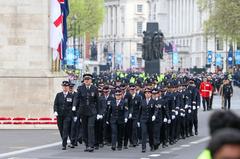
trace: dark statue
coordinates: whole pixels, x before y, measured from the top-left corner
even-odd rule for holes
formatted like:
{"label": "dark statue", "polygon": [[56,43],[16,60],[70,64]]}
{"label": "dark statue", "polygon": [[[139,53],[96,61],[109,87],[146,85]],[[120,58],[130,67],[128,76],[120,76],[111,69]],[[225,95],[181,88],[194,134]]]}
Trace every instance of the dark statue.
{"label": "dark statue", "polygon": [[150,33],[151,32],[145,32],[144,30],[143,35],[144,33],[143,42],[143,59],[148,61],[152,60],[152,37]]}
{"label": "dark statue", "polygon": [[162,32],[160,31],[152,33],[147,31],[146,33],[144,30],[143,35],[144,33],[143,42],[143,54],[142,56],[144,60],[149,61],[153,60],[154,59],[163,59],[163,54],[164,42],[163,40],[164,36]]}

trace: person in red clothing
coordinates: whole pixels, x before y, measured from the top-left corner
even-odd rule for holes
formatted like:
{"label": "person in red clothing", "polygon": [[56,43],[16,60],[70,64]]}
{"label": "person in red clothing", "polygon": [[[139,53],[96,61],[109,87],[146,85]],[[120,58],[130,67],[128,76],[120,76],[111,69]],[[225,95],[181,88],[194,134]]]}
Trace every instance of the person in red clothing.
{"label": "person in red clothing", "polygon": [[206,103],[207,105],[207,110],[210,110],[210,99],[212,95],[213,87],[211,83],[207,81],[207,77],[206,79],[204,76],[203,81],[200,85],[200,90],[199,88],[200,94],[202,98],[203,108],[205,112],[206,110]]}

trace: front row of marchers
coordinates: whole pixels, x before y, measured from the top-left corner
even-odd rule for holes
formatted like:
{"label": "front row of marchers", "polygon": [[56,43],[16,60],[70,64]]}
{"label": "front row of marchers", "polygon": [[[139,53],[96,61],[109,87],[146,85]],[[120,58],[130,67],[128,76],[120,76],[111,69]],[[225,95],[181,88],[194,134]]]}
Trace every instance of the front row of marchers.
{"label": "front row of marchers", "polygon": [[[200,104],[200,97],[199,92],[192,80],[189,80],[188,84],[180,85],[173,87],[170,86],[165,88],[156,89],[153,85],[141,87],[133,84],[119,84],[112,88],[105,84],[100,84],[98,87],[92,84],[92,74],[84,74],[83,84],[78,87],[77,92],[74,92],[72,84],[67,81],[62,82],[63,91],[57,94],[54,103],[54,113],[57,118],[58,127],[62,140],[62,150],[66,149],[68,136],[72,144],[68,146],[73,148],[83,141],[86,146],[85,152],[91,152],[104,146],[105,145],[110,146],[113,151],[117,150],[128,149],[128,147],[135,147],[142,144],[142,152],[146,152],[146,145],[148,140],[151,151],[157,150],[161,144],[163,148],[176,143],[179,139],[183,139],[194,135],[198,135],[198,111]],[[195,131],[193,134],[193,126]]]}

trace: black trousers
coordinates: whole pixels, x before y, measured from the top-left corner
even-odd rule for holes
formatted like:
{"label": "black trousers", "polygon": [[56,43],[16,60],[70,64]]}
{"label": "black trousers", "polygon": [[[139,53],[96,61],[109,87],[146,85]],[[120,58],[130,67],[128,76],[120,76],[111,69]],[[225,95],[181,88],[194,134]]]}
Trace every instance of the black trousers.
{"label": "black trousers", "polygon": [[164,146],[167,142],[168,138],[168,136],[167,138],[168,134],[168,124],[167,123],[163,123],[162,128],[160,131],[161,131],[160,136],[160,140]]}
{"label": "black trousers", "polygon": [[[203,108],[205,112],[206,108],[207,108],[207,110],[210,110],[210,98],[208,97],[202,97]],[[206,106],[207,106],[208,107],[206,107]]]}
{"label": "black trousers", "polygon": [[95,145],[98,146],[100,145],[98,144],[103,144],[103,119],[98,119],[100,120],[96,120],[95,129],[95,133],[96,131],[95,136]]}
{"label": "black trousers", "polygon": [[82,117],[83,131],[83,139],[86,145],[86,147],[94,147],[95,141],[95,128],[94,130],[95,122],[95,117],[96,119],[95,115],[91,116],[84,116]]}
{"label": "black trousers", "polygon": [[62,140],[62,145],[64,148],[67,144],[67,140],[70,135],[70,131],[72,118],[69,116],[58,116],[57,119],[57,123],[58,127]]}
{"label": "black trousers", "polygon": [[210,111],[212,109],[213,99],[214,95],[212,94],[211,98],[210,96],[210,101],[209,105]]}
{"label": "black trousers", "polygon": [[171,121],[170,128],[170,134],[169,138],[170,142],[174,142],[175,138],[176,134],[175,136],[176,132],[176,119],[175,119]]}
{"label": "black trousers", "polygon": [[[224,97],[224,108],[226,111],[227,107],[229,111],[231,107],[231,97]],[[227,106],[228,103],[228,108]]]}
{"label": "black trousers", "polygon": [[70,136],[71,142],[72,144],[76,144],[77,142],[77,138],[78,134],[77,134],[79,127],[80,124],[78,123],[80,123],[79,118],[75,121],[72,119],[71,126]]}
{"label": "black trousers", "polygon": [[160,139],[161,133],[162,123],[159,121],[155,121],[154,124],[154,130],[153,134],[154,138],[154,145],[156,146],[160,145]]}
{"label": "black trousers", "polygon": [[142,149],[146,149],[147,137],[148,135],[149,139],[149,144],[151,148],[154,146],[154,142],[153,131],[153,123],[151,122],[141,122],[142,139]]}
{"label": "black trousers", "polygon": [[138,128],[137,124],[138,120],[136,119],[132,119],[132,143],[133,145],[137,145],[138,141]]}
{"label": "black trousers", "polygon": [[128,144],[128,142],[129,140],[131,145],[132,143],[132,119],[128,119],[127,123],[125,123],[124,138],[124,146],[127,146]]}
{"label": "black trousers", "polygon": [[116,143],[118,143],[118,147],[121,148],[122,148],[123,137],[124,129],[124,123],[119,123],[115,122],[117,123],[111,123],[112,137],[112,147],[115,147],[116,149]]}
{"label": "black trousers", "polygon": [[197,110],[193,110],[192,115],[192,120],[191,129],[192,129],[194,125],[194,128],[195,132],[198,132],[198,110],[196,109]]}
{"label": "black trousers", "polygon": [[185,117],[180,117],[180,134],[182,138],[185,138],[186,134],[185,133]]}
{"label": "black trousers", "polygon": [[106,123],[105,121],[103,124],[103,128],[104,142],[105,142],[109,144],[111,143],[111,133],[112,135],[111,130],[111,125],[107,124]]}

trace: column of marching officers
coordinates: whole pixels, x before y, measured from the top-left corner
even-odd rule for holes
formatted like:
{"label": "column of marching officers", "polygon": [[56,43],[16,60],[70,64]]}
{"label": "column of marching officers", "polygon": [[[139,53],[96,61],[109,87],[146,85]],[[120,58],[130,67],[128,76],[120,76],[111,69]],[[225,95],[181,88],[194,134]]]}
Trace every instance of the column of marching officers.
{"label": "column of marching officers", "polygon": [[166,86],[158,86],[151,83],[145,85],[137,84],[122,83],[119,81],[115,81],[115,85],[103,83],[99,83],[98,87],[92,83],[92,74],[84,74],[83,79],[83,83],[78,87],[76,93],[73,89],[75,86],[67,81],[62,82],[63,91],[57,94],[54,103],[54,114],[57,118],[58,127],[62,140],[62,149],[66,150],[68,137],[72,143],[68,146],[74,148],[83,142],[86,147],[85,152],[92,152],[97,149],[101,148],[105,146],[111,146],[112,151],[126,149],[130,147],[142,146],[142,152],[146,152],[148,142],[151,151],[167,147],[169,143],[171,145],[175,144],[178,140],[198,134],[198,110],[200,106],[200,95],[198,89],[195,84],[194,80],[190,79],[184,83],[172,84],[170,83]]}

